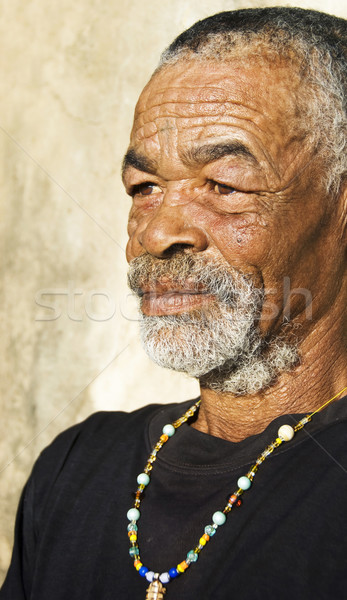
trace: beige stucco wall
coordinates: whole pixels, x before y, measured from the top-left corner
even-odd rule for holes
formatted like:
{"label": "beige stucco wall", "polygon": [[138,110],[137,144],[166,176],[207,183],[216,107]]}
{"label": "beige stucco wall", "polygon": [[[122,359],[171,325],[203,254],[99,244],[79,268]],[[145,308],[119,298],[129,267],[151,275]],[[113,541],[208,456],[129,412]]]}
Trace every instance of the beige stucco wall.
{"label": "beige stucco wall", "polygon": [[140,348],[137,338],[136,314],[125,284],[125,230],[128,202],[120,184],[119,172],[122,156],[126,148],[134,104],[139,93],[156,64],[160,52],[174,36],[198,19],[222,10],[242,7],[290,4],[320,9],[347,17],[347,9],[343,0],[282,2],[260,2],[229,0],[58,0],[3,0],[0,4],[0,59],[1,247],[1,361],[0,481],[1,499],[0,543],[1,570],[6,569],[10,556],[15,509],[21,488],[38,453],[60,431],[96,410],[133,409],[145,403],[182,400],[197,394],[197,384],[180,375],[163,371],[151,364]]}

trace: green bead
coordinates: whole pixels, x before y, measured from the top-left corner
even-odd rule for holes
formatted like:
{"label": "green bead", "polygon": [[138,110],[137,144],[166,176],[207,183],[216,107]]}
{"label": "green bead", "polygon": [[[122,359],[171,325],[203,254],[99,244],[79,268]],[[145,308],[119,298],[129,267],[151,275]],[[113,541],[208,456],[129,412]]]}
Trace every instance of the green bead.
{"label": "green bead", "polygon": [[192,550],[187,553],[187,559],[191,562],[196,562],[198,559],[198,554]]}
{"label": "green bead", "polygon": [[134,523],[129,523],[127,527],[127,529],[129,532],[132,531],[137,531],[138,529],[137,525]]}
{"label": "green bead", "polygon": [[136,546],[129,548],[129,555],[133,557],[138,555],[139,553],[139,548]]}

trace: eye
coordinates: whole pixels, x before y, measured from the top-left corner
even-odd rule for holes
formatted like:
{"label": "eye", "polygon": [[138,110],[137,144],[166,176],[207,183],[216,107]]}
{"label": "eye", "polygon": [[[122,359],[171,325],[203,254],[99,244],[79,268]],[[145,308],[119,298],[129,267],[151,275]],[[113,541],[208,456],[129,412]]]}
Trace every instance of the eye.
{"label": "eye", "polygon": [[235,189],[227,185],[219,183],[214,183],[214,188],[213,188],[216,193],[220,195],[229,195],[235,192]]}
{"label": "eye", "polygon": [[157,184],[150,182],[143,182],[145,183],[138,184],[133,186],[131,190],[131,196],[139,195],[144,196],[148,196],[153,194],[154,193],[161,193],[161,188]]}

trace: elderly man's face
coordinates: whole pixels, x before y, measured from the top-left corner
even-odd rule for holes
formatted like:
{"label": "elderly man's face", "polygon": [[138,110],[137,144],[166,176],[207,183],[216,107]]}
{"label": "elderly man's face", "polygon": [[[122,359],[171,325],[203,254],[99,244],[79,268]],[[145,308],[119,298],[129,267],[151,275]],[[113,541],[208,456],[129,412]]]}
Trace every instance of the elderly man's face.
{"label": "elderly man's face", "polygon": [[[164,264],[179,252],[228,268],[265,292],[258,327],[262,337],[276,335],[281,331],[284,315],[288,316],[283,281],[292,288],[306,288],[308,293],[291,294],[290,317],[302,323],[302,332],[308,326],[305,309],[310,293],[313,298],[313,319],[326,307],[334,293],[333,281],[341,267],[334,258],[335,247],[331,242],[332,213],[325,192],[321,162],[314,152],[310,129],[298,113],[297,100],[300,96],[300,83],[295,73],[285,65],[247,64],[236,60],[226,63],[180,62],[159,72],[146,87],[138,102],[124,177],[126,187],[133,200],[129,218],[129,239],[127,255],[129,261],[143,255],[156,258],[149,264]],[[195,313],[213,302],[213,294],[193,287],[194,274],[190,279],[186,272],[184,284],[172,283],[171,276],[163,276],[156,286],[142,290],[142,312],[151,317]]]}

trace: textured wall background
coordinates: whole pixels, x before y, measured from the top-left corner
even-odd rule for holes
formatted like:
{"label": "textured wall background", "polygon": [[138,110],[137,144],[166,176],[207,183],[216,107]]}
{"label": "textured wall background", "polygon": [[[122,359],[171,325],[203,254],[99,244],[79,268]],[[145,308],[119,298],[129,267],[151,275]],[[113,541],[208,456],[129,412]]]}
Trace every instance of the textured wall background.
{"label": "textured wall background", "polygon": [[121,188],[119,174],[121,160],[127,145],[133,110],[137,97],[155,66],[161,50],[181,31],[198,19],[222,10],[244,7],[289,4],[321,9],[340,16],[347,16],[344,0],[281,2],[257,2],[237,0],[80,0],[55,2],[44,0],[0,0],[1,84],[0,112],[1,194],[1,374],[0,473],[1,481],[0,568],[4,573],[10,557],[14,516],[20,491],[40,450],[60,431],[96,410],[133,409],[145,403],[181,400],[197,395],[197,385],[183,376],[163,371],[151,364],[141,349],[137,339],[136,313],[125,284],[126,263],[124,254],[128,200]]}

